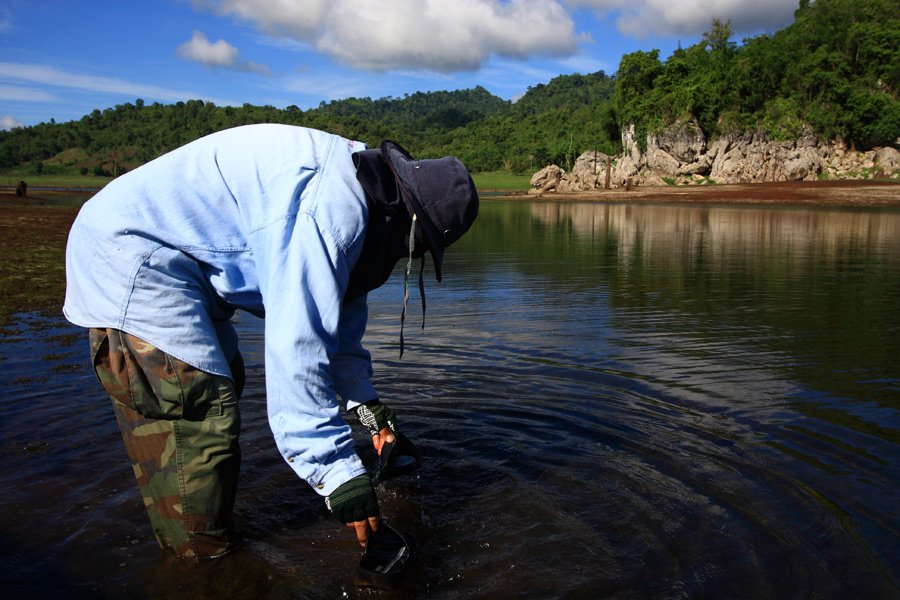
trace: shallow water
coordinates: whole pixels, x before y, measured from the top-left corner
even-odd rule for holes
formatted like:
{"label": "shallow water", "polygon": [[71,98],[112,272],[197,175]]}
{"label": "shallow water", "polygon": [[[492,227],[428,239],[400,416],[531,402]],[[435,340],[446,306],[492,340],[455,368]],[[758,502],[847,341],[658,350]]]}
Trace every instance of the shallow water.
{"label": "shallow water", "polygon": [[[444,283],[427,282],[428,308],[424,332],[414,289],[405,356],[397,360],[402,284],[398,277],[372,295],[367,343],[375,359],[378,387],[426,458],[418,473],[380,485],[383,514],[417,541],[417,565],[400,591],[384,593],[357,590],[349,577],[357,558],[353,536],[331,521],[319,500],[278,457],[265,420],[261,322],[243,314],[238,320],[250,380],[242,401],[244,461],[237,510],[249,542],[245,551],[221,561],[189,567],[158,555],[108,403],[86,365],[87,342],[80,331],[53,317],[21,314],[0,345],[0,427],[3,467],[0,471],[0,578],[9,594],[153,598],[495,598],[900,598],[900,212],[669,206],[484,202],[477,226],[447,254]],[[370,463],[372,454],[360,435],[360,453]]]}

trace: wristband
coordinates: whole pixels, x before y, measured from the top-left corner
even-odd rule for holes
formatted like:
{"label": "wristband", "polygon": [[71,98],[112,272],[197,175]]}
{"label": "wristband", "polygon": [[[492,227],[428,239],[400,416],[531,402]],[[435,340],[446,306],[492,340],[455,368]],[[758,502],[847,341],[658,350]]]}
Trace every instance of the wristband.
{"label": "wristband", "polygon": [[382,429],[387,428],[393,433],[397,434],[396,418],[394,412],[386,405],[381,403],[379,399],[377,399],[361,404],[354,409],[359,420],[369,431],[372,436],[377,436]]}

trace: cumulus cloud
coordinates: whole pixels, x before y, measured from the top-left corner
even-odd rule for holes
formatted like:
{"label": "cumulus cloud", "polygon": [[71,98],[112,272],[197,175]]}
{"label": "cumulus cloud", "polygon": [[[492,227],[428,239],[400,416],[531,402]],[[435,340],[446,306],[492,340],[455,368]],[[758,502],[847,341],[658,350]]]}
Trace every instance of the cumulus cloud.
{"label": "cumulus cloud", "polygon": [[239,59],[239,53],[236,47],[222,39],[211,43],[203,32],[194,31],[190,40],[178,46],[176,50],[176,55],[181,58],[198,62],[208,67],[232,69],[266,75],[270,74],[270,70],[266,66]]}
{"label": "cumulus cloud", "polygon": [[0,130],[7,131],[17,127],[21,127],[24,125],[14,117],[6,115],[8,116],[0,116]]}
{"label": "cumulus cloud", "polygon": [[476,70],[494,55],[507,58],[525,58],[536,55],[568,56],[576,51],[578,38],[571,15],[558,0],[371,0],[308,0],[302,3],[289,0],[193,0],[195,7],[238,18],[249,22],[268,35],[286,37],[311,46],[344,64],[367,70],[426,69],[445,73]]}
{"label": "cumulus cloud", "polygon": [[774,31],[792,23],[794,12],[799,4],[798,0],[694,0],[575,0],[566,0],[569,6],[588,8],[602,15],[612,14],[616,15],[617,28],[623,33],[635,37],[651,35],[676,36],[687,35],[698,35],[708,30],[713,18],[724,21],[730,20],[733,33],[750,34],[765,31]]}

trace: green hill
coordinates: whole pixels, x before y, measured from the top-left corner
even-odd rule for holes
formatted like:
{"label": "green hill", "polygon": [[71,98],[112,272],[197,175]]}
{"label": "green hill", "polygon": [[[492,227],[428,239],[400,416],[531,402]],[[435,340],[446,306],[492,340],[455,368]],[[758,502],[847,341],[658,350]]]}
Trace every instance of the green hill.
{"label": "green hill", "polygon": [[167,105],[140,100],[93,112],[78,121],[42,124],[0,132],[0,174],[118,175],[184,143],[217,130],[249,123],[276,122],[324,129],[374,145],[385,139],[396,139],[417,156],[456,155],[474,171],[528,173],[550,163],[568,166],[579,153],[592,148],[610,154],[619,153],[622,127],[634,123],[639,137],[678,121],[695,120],[706,134],[760,129],[778,140],[799,136],[807,126],[824,140],[842,139],[858,149],[896,144],[900,133],[900,14],[895,0],[802,0],[791,25],[778,32],[732,42],[729,23],[714,21],[700,44],[679,49],[663,62],[656,49],[623,55],[617,74],[566,75],[531,88],[516,102],[503,101],[483,88],[411,94],[400,98],[351,98],[322,104],[305,112],[294,105],[281,110],[270,106],[221,107],[197,100]]}

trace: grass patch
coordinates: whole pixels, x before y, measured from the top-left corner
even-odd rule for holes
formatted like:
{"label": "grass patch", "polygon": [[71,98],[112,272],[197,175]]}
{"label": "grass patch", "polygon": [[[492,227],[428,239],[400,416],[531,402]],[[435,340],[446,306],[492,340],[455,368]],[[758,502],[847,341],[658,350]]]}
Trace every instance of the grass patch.
{"label": "grass patch", "polygon": [[[19,173],[12,171],[0,172],[0,187],[14,189],[20,180],[25,181],[29,188],[51,187],[66,188],[91,188],[98,189],[104,187],[113,178],[101,176],[82,175],[64,175],[44,174],[40,175]],[[473,173],[472,176],[478,190],[490,191],[527,191],[530,187],[531,175],[518,175],[502,171],[481,173]]]}
{"label": "grass patch", "polygon": [[[112,178],[103,176],[83,175],[67,175],[45,174],[40,175],[19,173],[12,171],[5,171],[0,174],[0,188],[7,188],[7,192],[14,190],[19,181],[25,181],[29,189],[44,188],[69,188],[100,189],[110,182]],[[519,175],[501,171],[473,173],[472,176],[478,190],[483,191],[527,191],[531,187],[530,183],[531,175]]]}
{"label": "grass patch", "polygon": [[102,188],[110,181],[111,177],[87,175],[68,175],[46,174],[41,175],[20,173],[12,170],[0,173],[0,187],[15,188],[19,181],[25,181],[29,188],[49,187],[66,188]]}
{"label": "grass patch", "polygon": [[[0,187],[14,189],[19,181],[25,181],[29,188],[51,187],[60,188],[85,188],[98,189],[104,187],[113,178],[102,176],[84,175],[30,174],[20,173],[13,170],[9,170],[0,173]],[[503,171],[473,173],[472,176],[478,190],[489,191],[527,191],[530,187],[531,175],[518,175]]]}
{"label": "grass patch", "polygon": [[518,175],[502,171],[493,171],[495,172],[473,173],[472,177],[475,183],[476,187],[479,191],[526,191],[531,187],[530,183],[531,175]]}

